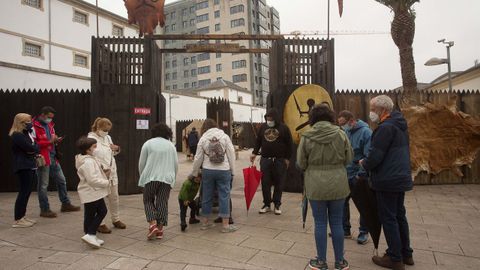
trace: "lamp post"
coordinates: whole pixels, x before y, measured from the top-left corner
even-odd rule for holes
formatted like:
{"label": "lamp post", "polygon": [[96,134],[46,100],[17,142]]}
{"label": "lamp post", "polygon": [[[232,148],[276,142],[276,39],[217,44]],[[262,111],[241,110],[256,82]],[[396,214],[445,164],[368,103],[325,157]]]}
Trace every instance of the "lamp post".
{"label": "lamp post", "polygon": [[253,122],[253,111],[257,111],[259,109],[251,107],[250,106],[250,111],[251,115],[250,119],[251,125]]}
{"label": "lamp post", "polygon": [[452,41],[446,41],[445,39],[441,39],[436,42],[446,44],[447,52],[447,58],[445,59],[436,58],[436,57],[429,59],[425,64],[426,66],[430,66],[443,64],[447,64],[448,68],[448,79],[449,91],[451,94],[452,90],[451,70],[451,67],[450,48],[454,46],[454,42]]}
{"label": "lamp post", "polygon": [[172,95],[170,92],[169,95],[169,125],[171,129],[172,127],[172,123],[171,108],[172,107],[171,104],[172,99],[181,98],[177,95]]}

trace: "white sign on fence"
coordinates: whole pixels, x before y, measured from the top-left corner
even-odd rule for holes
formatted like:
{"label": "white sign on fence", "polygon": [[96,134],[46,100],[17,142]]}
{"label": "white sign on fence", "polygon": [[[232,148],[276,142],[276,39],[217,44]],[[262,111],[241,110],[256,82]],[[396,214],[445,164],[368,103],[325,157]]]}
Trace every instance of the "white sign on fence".
{"label": "white sign on fence", "polygon": [[139,130],[148,130],[149,128],[149,120],[137,119],[136,122],[136,129]]}

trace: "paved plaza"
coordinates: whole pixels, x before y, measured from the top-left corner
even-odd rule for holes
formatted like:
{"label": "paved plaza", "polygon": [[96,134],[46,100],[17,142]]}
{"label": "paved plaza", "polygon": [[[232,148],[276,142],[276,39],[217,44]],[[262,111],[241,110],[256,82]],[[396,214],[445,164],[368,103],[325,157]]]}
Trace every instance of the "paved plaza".
{"label": "paved plaza", "polygon": [[[234,219],[239,228],[236,233],[222,234],[219,226],[208,231],[201,231],[199,225],[190,225],[185,233],[180,232],[179,211],[177,197],[181,184],[188,174],[192,163],[180,154],[180,169],[177,182],[169,200],[169,224],[163,240],[147,241],[146,236],[147,228],[141,195],[121,196],[121,219],[128,225],[126,230],[113,229],[112,234],[98,236],[106,241],[104,247],[95,251],[81,242],[83,218],[83,212],[61,213],[54,219],[39,218],[37,193],[32,193],[26,217],[34,218],[39,222],[34,227],[22,229],[11,228],[16,193],[0,193],[0,269],[30,269],[34,270],[49,269],[121,269],[184,270],[257,269],[283,269],[287,270],[306,269],[309,258],[315,257],[312,217],[309,213],[306,229],[302,229],[301,214],[301,194],[284,193],[281,217],[270,214],[260,215],[256,212],[261,205],[262,197],[259,188],[252,204],[252,208],[247,216],[243,194],[243,180],[241,169],[248,166],[248,151],[240,152],[232,194]],[[410,270],[480,269],[480,185],[446,185],[442,186],[418,186],[406,196],[406,203],[415,262],[415,266],[406,267]],[[359,246],[355,240],[345,240],[345,257],[350,263],[352,269],[382,269],[372,264],[373,245],[370,241],[366,246]],[[58,212],[60,207],[57,194],[51,191],[49,198],[53,210]],[[358,214],[352,206],[352,222],[354,237],[358,232]],[[328,259],[331,270],[333,268],[333,250],[329,239]],[[75,205],[80,203],[76,192],[69,192]],[[380,254],[385,248],[385,240],[381,238]]]}

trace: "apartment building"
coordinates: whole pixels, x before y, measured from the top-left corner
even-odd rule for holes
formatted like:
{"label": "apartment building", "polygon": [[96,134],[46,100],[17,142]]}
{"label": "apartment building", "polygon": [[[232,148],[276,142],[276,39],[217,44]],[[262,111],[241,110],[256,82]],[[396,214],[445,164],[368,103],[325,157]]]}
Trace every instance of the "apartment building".
{"label": "apartment building", "polygon": [[[97,11],[95,5],[79,0],[4,0],[1,5],[0,14],[0,43],[2,47],[0,54],[0,89],[90,89],[91,37],[97,35]],[[101,8],[98,11],[98,36],[138,36],[138,28],[128,24],[126,19]]]}
{"label": "apartment building", "polygon": [[[165,6],[166,26],[162,29],[157,29],[159,33],[175,34],[280,34],[280,19],[278,11],[266,4],[265,0],[181,0]],[[221,79],[232,82],[252,93],[254,100],[254,105],[261,106],[266,106],[266,97],[269,91],[269,61],[268,54],[200,53],[194,54],[166,53],[163,59],[164,70],[163,75],[163,89],[171,91],[181,91],[185,89],[207,86]],[[265,41],[236,41],[242,46],[253,48],[269,48],[271,42]],[[195,43],[195,41],[184,41],[166,40],[161,46],[165,48],[182,48],[187,44]],[[219,43],[231,41],[215,41]]]}

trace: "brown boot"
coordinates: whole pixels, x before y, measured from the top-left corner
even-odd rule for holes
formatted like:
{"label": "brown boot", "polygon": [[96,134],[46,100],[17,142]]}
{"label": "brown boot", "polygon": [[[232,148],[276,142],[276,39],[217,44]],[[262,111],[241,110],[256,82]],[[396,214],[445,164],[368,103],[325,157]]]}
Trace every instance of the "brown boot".
{"label": "brown boot", "polygon": [[72,212],[79,211],[82,209],[78,206],[75,206],[70,203],[65,203],[67,204],[62,204],[61,208],[61,212]]}
{"label": "brown boot", "polygon": [[58,215],[54,212],[50,210],[45,210],[47,211],[41,211],[40,215],[41,217],[50,218],[56,218],[57,216]]}
{"label": "brown boot", "polygon": [[102,225],[100,225],[97,230],[99,232],[105,234],[110,234],[112,231],[104,224]]}
{"label": "brown boot", "polygon": [[113,224],[115,228],[122,229],[126,229],[126,225],[122,222],[121,221],[117,221],[112,223]]}
{"label": "brown boot", "polygon": [[372,257],[372,261],[377,265],[382,267],[397,270],[404,270],[405,268],[405,266],[403,262],[393,262],[390,257],[386,254],[385,253],[383,257],[375,256]]}
{"label": "brown boot", "polygon": [[407,265],[411,265],[410,266],[414,265],[414,262],[413,257],[404,257],[403,259],[403,263]]}

